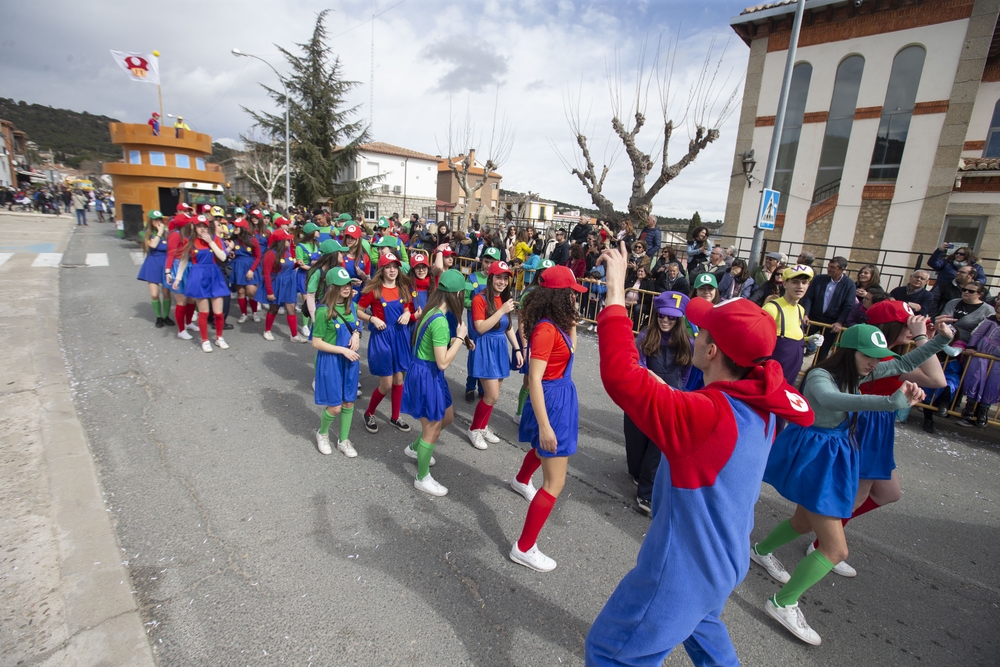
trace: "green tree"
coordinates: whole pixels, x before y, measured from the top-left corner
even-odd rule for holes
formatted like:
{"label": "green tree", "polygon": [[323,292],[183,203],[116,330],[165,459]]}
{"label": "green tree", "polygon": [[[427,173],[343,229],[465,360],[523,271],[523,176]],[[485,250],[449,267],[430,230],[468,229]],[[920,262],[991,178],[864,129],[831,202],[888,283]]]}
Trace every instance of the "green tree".
{"label": "green tree", "polygon": [[[358,204],[382,176],[354,180],[346,187],[335,190],[334,181],[340,174],[352,172],[360,145],[371,140],[362,120],[352,120],[358,113],[358,106],[346,107],[346,97],[359,82],[344,79],[339,57],[331,52],[324,23],[328,10],[318,13],[311,39],[303,44],[297,44],[302,53],[297,55],[280,46],[276,45],[289,64],[291,73],[284,81],[290,99],[289,114],[291,145],[293,200],[308,206],[326,198],[333,198],[335,209],[346,210]],[[245,109],[268,136],[284,139],[285,123],[284,116]],[[281,110],[285,108],[285,93],[261,84]]]}
{"label": "green tree", "polygon": [[703,224],[699,212],[695,211],[689,223],[688,228],[688,238],[690,238],[694,230],[695,229]]}

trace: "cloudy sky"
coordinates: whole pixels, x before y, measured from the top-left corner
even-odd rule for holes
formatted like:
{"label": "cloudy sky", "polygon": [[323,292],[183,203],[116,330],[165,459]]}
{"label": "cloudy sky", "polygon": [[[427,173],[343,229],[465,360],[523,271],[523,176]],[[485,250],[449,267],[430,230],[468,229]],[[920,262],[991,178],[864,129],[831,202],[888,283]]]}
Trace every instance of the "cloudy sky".
{"label": "cloudy sky", "polygon": [[[711,97],[715,108],[703,121],[713,125],[726,98],[741,86],[749,49],[730,30],[729,20],[752,2],[736,0],[495,0],[456,2],[445,0],[285,0],[277,3],[259,0],[150,3],[97,0],[76,4],[40,0],[30,3],[10,3],[3,11],[4,23],[24,30],[5,30],[0,42],[0,96],[143,123],[157,106],[156,87],[128,81],[111,58],[109,49],[143,52],[159,49],[165,113],[181,113],[192,127],[222,141],[235,139],[251,125],[241,107],[275,110],[257,82],[278,86],[275,75],[264,64],[230,54],[232,47],[266,58],[282,73],[287,68],[274,44],[292,49],[309,38],[318,12],[328,7],[327,30],[346,77],[361,83],[352,95],[361,117],[371,120],[374,139],[432,154],[447,153],[449,115],[460,124],[468,113],[483,136],[479,154],[487,152],[495,105],[514,131],[512,150],[502,167],[503,187],[579,204],[589,204],[589,196],[563,162],[575,163],[578,155],[567,120],[568,111],[581,119],[599,170],[605,159],[615,158],[604,191],[620,210],[625,208],[631,181],[630,165],[609,135],[612,109],[608,72],[620,71],[625,107],[634,96],[636,65],[645,42],[647,67],[652,66],[658,41],[677,43],[672,90],[672,117],[679,119],[714,40],[713,63],[722,59]],[[733,114],[721,125],[722,137],[658,196],[653,205],[657,214],[687,217],[697,209],[709,221],[723,216],[739,111],[739,97]],[[641,148],[652,149],[663,136],[658,85],[648,87],[647,124],[639,136]],[[695,113],[689,113],[687,124],[676,129],[669,153],[676,159],[685,152]]]}

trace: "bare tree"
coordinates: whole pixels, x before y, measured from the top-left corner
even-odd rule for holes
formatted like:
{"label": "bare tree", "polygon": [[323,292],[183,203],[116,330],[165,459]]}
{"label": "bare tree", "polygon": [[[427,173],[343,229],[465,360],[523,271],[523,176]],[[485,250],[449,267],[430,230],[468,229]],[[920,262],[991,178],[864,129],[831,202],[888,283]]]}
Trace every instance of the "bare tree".
{"label": "bare tree", "polygon": [[[661,63],[659,43],[651,67],[646,67],[646,46],[640,48],[637,65],[634,90],[627,99],[624,95],[621,64],[617,57],[608,68],[607,78],[612,107],[611,130],[618,143],[612,145],[610,134],[601,170],[596,168],[580,108],[580,100],[567,98],[566,110],[567,120],[579,153],[573,163],[559,155],[567,169],[580,180],[603,219],[617,223],[629,218],[636,228],[643,226],[652,209],[653,200],[663,187],[679,175],[708,145],[720,137],[720,128],[735,110],[742,78],[728,97],[723,98],[720,89],[726,82],[716,86],[725,50],[713,64],[714,39],[710,45],[699,74],[682,105],[678,108],[671,91],[677,50],[677,44],[668,45]],[[625,212],[618,211],[604,193],[605,181],[617,157],[624,150],[632,170],[631,194]],[[638,135],[645,125],[649,91],[655,82],[662,122],[648,152],[639,147]],[[672,164],[668,158],[668,148],[676,128],[685,125],[689,128],[688,151]],[[657,178],[647,186],[646,181],[655,168]],[[671,117],[679,113],[676,121]]]}
{"label": "bare tree", "polygon": [[244,151],[236,157],[236,164],[238,173],[248,179],[260,196],[266,198],[269,207],[274,206],[274,196],[279,190],[283,194],[283,181],[286,167],[282,147],[277,143],[258,140],[253,133],[249,135],[240,135],[244,145]]}

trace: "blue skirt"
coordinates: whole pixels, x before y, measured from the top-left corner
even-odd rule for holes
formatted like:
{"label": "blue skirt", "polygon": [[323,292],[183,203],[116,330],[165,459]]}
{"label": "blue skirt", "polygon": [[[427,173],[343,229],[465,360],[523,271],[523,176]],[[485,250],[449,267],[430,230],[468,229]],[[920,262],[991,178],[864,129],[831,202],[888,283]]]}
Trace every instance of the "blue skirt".
{"label": "blue skirt", "polygon": [[196,299],[217,298],[229,296],[231,292],[221,268],[214,262],[203,264],[189,264],[185,284],[184,292],[185,296]]}
{"label": "blue skirt", "polygon": [[314,401],[316,405],[331,406],[339,406],[345,403],[352,403],[356,400],[359,381],[359,362],[349,362],[344,355],[318,351],[315,364],[315,378]]}
{"label": "blue skirt", "polygon": [[470,367],[470,375],[478,379],[503,379],[508,377],[510,373],[510,362],[508,342],[504,331],[496,332],[491,331],[480,336],[476,344],[476,349],[468,353],[471,360]]}
{"label": "blue skirt", "polygon": [[816,514],[847,519],[851,515],[859,484],[859,450],[850,445],[847,419],[842,424],[835,428],[802,427],[791,423],[775,440],[768,459],[763,480],[775,488],[781,496]]}
{"label": "blue skirt", "polygon": [[555,454],[541,449],[539,438],[539,426],[530,400],[525,402],[519,428],[519,441],[529,443],[540,457],[565,457],[574,454],[577,449],[579,422],[579,409],[576,387],[568,377],[559,380],[543,381],[543,389],[546,408],[551,427],[555,433],[557,441],[557,448]]}
{"label": "blue skirt", "polygon": [[387,325],[386,329],[380,331],[376,329],[371,332],[367,347],[368,363],[370,374],[379,377],[387,377],[400,372],[406,372],[411,365],[412,357],[410,338],[410,325],[405,326],[393,323]]}
{"label": "blue skirt", "polygon": [[296,271],[296,285],[298,294],[306,295],[307,291],[307,280],[308,270],[297,268]]}
{"label": "blue skirt", "polygon": [[401,411],[417,419],[425,418],[433,422],[443,420],[446,410],[453,404],[445,373],[438,368],[436,362],[431,362],[417,358],[413,360],[404,381],[401,403]]}
{"label": "blue skirt", "polygon": [[248,280],[245,275],[253,264],[254,260],[253,256],[243,255],[237,255],[230,263],[232,268],[231,283],[233,287],[250,285],[259,287],[262,281],[259,264],[252,277]]}
{"label": "blue skirt", "polygon": [[186,294],[185,290],[187,277],[190,273],[190,264],[185,267],[184,275],[180,275],[180,279],[176,290],[173,286],[173,280],[177,279],[180,262],[179,260],[174,260],[171,269],[171,281],[167,283],[164,275],[164,282],[171,291],[182,294]]}
{"label": "blue skirt", "polygon": [[895,412],[885,411],[859,412],[857,428],[860,442],[859,447],[860,451],[859,478],[869,480],[888,480],[896,466],[894,459]]}
{"label": "blue skirt", "polygon": [[297,301],[296,278],[295,271],[287,269],[272,275],[272,288],[274,291],[275,300],[271,303],[282,304],[295,304]]}
{"label": "blue skirt", "polygon": [[137,277],[138,280],[162,285],[165,283],[164,275],[166,260],[166,253],[158,252],[160,253],[150,253],[146,255]]}

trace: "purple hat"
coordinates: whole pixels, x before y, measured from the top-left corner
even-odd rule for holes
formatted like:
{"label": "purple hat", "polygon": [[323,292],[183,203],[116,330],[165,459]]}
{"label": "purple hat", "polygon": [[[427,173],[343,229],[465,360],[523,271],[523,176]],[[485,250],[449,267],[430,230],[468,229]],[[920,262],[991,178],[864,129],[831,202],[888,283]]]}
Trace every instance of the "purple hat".
{"label": "purple hat", "polygon": [[668,316],[679,317],[684,316],[687,305],[690,300],[688,296],[680,292],[672,291],[666,291],[655,297],[653,301],[653,308],[657,311],[660,316]]}

